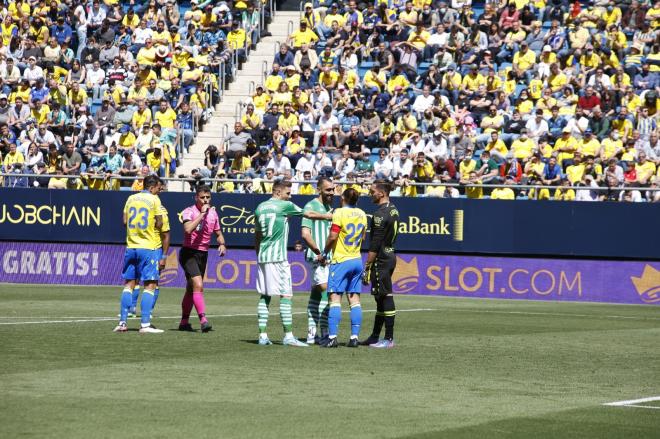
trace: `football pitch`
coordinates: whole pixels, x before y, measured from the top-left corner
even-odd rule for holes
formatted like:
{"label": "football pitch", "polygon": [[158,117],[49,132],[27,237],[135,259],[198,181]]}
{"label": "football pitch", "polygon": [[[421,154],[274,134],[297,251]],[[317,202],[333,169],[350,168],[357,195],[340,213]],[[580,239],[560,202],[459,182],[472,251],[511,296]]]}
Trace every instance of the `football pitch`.
{"label": "football pitch", "polygon": [[[165,334],[137,334],[138,319],[129,320],[130,333],[113,334],[119,303],[120,288],[17,285],[0,284],[0,437],[88,438],[93,437],[312,438],[438,438],[659,438],[660,430],[660,307],[484,300],[418,296],[397,296],[395,350],[349,349],[294,348],[277,345],[257,346],[256,293],[243,291],[207,291],[207,311],[216,331],[207,334],[177,332],[181,289],[162,289],[153,322]],[[306,336],[306,294],[296,294],[294,301],[294,333],[299,337]],[[281,340],[282,332],[276,299],[271,306],[269,334],[273,341]],[[362,336],[370,334],[374,313],[373,299],[366,295]],[[349,330],[348,316],[344,313],[339,336],[343,345]],[[190,320],[198,328],[197,318]]]}

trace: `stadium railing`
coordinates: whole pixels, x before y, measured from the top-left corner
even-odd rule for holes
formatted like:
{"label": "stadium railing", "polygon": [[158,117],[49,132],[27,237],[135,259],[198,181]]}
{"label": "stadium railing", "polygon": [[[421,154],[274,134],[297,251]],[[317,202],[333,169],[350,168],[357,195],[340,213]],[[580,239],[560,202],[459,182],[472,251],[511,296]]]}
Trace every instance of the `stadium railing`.
{"label": "stadium railing", "polygon": [[[465,184],[453,182],[409,182],[407,186],[420,187],[470,188],[481,188],[485,189],[508,188],[519,190],[528,190],[532,189],[537,191],[543,189],[553,190],[560,189],[585,190],[601,192],[637,190],[641,192],[649,192],[653,193],[660,192],[660,187],[619,186],[615,187],[599,186],[595,187],[585,186],[575,186],[520,184],[513,185],[501,184],[479,184],[469,183]],[[270,182],[259,178],[204,178],[196,179],[192,177],[181,178],[177,177],[160,177],[164,181],[181,185],[181,191],[185,192],[190,189],[185,186],[196,180],[202,181],[207,184],[226,183],[243,184],[257,182]],[[25,173],[6,173],[0,172],[0,177],[6,183],[7,179],[24,178],[47,178],[70,179],[79,179],[82,175],[60,175]],[[371,184],[373,180],[361,181],[357,180],[334,180],[333,182],[338,185]],[[135,181],[143,177],[123,176],[112,175],[104,177],[111,181],[119,180],[128,181]],[[316,184],[317,180],[307,180],[291,179],[291,183],[302,184]],[[228,126],[224,123],[223,130],[228,132]],[[105,174],[97,174],[100,178]],[[129,186],[123,190],[130,190]],[[175,189],[170,186],[170,190]],[[8,187],[5,185],[0,187]]]}

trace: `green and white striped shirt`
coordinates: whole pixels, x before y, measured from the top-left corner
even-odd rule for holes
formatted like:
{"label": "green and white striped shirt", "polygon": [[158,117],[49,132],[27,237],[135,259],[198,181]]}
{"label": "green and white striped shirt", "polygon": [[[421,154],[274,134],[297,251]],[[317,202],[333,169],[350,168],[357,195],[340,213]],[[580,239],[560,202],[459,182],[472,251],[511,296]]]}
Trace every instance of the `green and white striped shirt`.
{"label": "green and white striped shirt", "polygon": [[289,228],[288,219],[289,216],[302,216],[303,210],[292,202],[275,199],[273,198],[258,205],[255,213],[256,225],[261,234],[261,240],[258,255],[258,263],[270,263],[287,261],[287,248]]}
{"label": "green and white striped shirt", "polygon": [[[303,228],[309,228],[311,232],[312,238],[322,252],[325,247],[326,241],[330,231],[331,222],[326,220],[312,220],[307,218],[303,218],[302,223]],[[315,198],[307,203],[304,207],[303,211],[304,213],[312,211],[322,214],[326,214],[331,210],[331,206],[326,206],[317,199],[319,198]],[[314,262],[317,256],[308,248],[306,251],[306,260],[309,262]]]}

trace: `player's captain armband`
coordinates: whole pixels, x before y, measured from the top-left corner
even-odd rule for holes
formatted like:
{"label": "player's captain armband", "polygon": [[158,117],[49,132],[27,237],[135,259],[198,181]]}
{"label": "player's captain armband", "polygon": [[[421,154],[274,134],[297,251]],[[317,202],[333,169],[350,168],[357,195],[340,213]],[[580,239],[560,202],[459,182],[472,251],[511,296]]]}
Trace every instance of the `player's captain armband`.
{"label": "player's captain armband", "polygon": [[341,231],[341,227],[340,226],[336,224],[332,224],[330,231],[335,233],[339,233]]}

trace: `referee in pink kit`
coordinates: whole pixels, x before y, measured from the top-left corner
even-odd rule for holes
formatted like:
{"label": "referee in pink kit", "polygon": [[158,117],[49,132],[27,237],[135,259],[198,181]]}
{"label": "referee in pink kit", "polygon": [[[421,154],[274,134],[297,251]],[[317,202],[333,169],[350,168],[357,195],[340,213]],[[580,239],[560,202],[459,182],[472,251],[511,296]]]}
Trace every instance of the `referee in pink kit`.
{"label": "referee in pink kit", "polygon": [[179,262],[184,271],[187,280],[186,289],[182,302],[182,316],[178,330],[183,331],[194,331],[189,321],[190,314],[194,305],[197,311],[201,325],[201,332],[211,332],[212,326],[205,316],[205,303],[203,293],[203,280],[207,265],[208,253],[212,235],[215,234],[219,245],[218,249],[220,256],[224,256],[226,252],[225,240],[221,231],[219,219],[214,207],[210,207],[211,197],[211,190],[209,186],[203,185],[196,188],[195,204],[185,209],[182,214],[182,218],[184,230],[184,243],[179,255]]}

